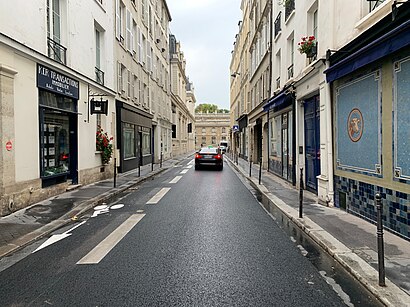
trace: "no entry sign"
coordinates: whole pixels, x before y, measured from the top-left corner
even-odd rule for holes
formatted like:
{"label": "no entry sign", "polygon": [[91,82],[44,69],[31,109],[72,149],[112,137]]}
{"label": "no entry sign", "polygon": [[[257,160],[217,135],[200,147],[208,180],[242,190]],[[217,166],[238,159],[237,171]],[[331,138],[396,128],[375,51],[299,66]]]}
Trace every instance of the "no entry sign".
{"label": "no entry sign", "polygon": [[6,149],[7,151],[11,151],[12,149],[12,142],[10,141],[9,140],[6,144]]}

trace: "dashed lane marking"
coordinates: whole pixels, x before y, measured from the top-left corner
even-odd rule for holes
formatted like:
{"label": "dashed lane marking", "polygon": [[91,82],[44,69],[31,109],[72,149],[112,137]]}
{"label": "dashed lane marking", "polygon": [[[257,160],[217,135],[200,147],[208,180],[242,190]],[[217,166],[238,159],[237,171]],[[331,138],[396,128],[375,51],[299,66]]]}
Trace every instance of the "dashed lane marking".
{"label": "dashed lane marking", "polygon": [[146,214],[134,214],[118,227],[107,237],[102,241],[92,250],[85,256],[76,263],[78,264],[97,264],[118,244],[125,236]]}
{"label": "dashed lane marking", "polygon": [[176,176],[174,179],[169,182],[169,183],[173,183],[171,184],[176,183],[183,177],[181,176]]}
{"label": "dashed lane marking", "polygon": [[180,173],[180,174],[184,174],[188,172],[190,170],[188,169],[183,169]]}
{"label": "dashed lane marking", "polygon": [[158,193],[149,200],[146,204],[157,204],[171,188],[162,188]]}

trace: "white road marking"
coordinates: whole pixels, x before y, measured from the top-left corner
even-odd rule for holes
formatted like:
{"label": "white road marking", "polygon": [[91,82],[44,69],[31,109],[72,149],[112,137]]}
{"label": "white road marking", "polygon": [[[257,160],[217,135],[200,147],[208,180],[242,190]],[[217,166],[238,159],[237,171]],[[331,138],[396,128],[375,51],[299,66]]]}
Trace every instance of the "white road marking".
{"label": "white road marking", "polygon": [[57,234],[52,236],[48,239],[41,245],[35,250],[31,253],[34,253],[46,247],[63,239],[67,237],[71,236],[71,232],[78,227],[85,223],[87,221],[83,221],[70,229],[61,234]]}
{"label": "white road marking", "polygon": [[188,165],[185,167],[185,169],[189,169],[193,167],[193,165]]}
{"label": "white road marking", "polygon": [[117,205],[113,205],[108,209],[113,210],[119,209],[124,207],[124,204],[115,204]]}
{"label": "white road marking", "polygon": [[184,174],[188,172],[190,170],[188,169],[183,169],[180,173],[180,174]]}
{"label": "white road marking", "polygon": [[155,204],[159,202],[162,198],[171,188],[162,188],[158,193],[149,200],[146,204]]}
{"label": "white road marking", "polygon": [[76,263],[78,264],[97,264],[116,246],[135,225],[146,215],[144,214],[135,214],[130,217],[116,229],[107,237],[102,241],[92,250],[85,256]]}
{"label": "white road marking", "polygon": [[176,176],[174,179],[169,182],[170,183],[176,183],[183,177],[181,176]]}

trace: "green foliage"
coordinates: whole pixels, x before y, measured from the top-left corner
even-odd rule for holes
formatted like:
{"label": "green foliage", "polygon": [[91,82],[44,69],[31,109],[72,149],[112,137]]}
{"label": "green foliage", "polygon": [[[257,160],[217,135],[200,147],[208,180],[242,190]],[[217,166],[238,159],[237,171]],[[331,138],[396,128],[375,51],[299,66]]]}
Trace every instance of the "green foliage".
{"label": "green foliage", "polygon": [[105,133],[101,127],[98,127],[96,134],[96,150],[101,152],[102,162],[104,164],[108,164],[112,156],[113,152],[113,146],[111,142],[113,139],[113,137],[109,138],[108,134],[106,132]]}
{"label": "green foliage", "polygon": [[204,103],[205,104],[199,104],[195,109],[195,113],[205,113],[209,112],[210,113],[214,113],[218,110],[218,106],[217,105]]}

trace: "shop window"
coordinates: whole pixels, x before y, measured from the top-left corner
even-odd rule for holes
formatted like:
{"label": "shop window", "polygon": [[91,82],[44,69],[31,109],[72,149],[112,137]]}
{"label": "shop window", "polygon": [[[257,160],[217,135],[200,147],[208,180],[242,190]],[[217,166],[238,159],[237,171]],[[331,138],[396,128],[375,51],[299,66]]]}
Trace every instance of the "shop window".
{"label": "shop window", "polygon": [[69,155],[70,151],[69,134],[69,116],[62,113],[50,110],[44,110],[43,128],[42,133],[42,151],[41,155],[42,159],[42,166],[41,173],[42,177],[46,177],[63,174],[69,172],[70,157]]}
{"label": "shop window", "polygon": [[147,155],[151,154],[151,142],[150,133],[148,132],[143,131],[142,134],[142,155]]}
{"label": "shop window", "polygon": [[124,154],[124,159],[128,159],[137,157],[136,156],[136,152],[135,131],[135,125],[124,123],[123,126],[123,134]]}

